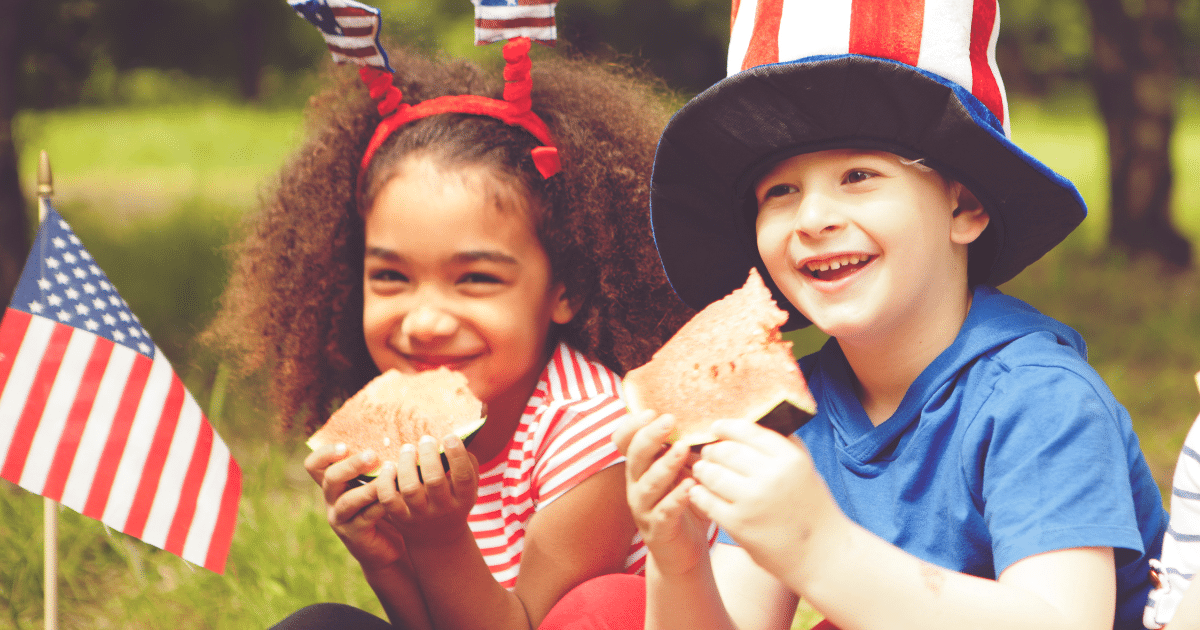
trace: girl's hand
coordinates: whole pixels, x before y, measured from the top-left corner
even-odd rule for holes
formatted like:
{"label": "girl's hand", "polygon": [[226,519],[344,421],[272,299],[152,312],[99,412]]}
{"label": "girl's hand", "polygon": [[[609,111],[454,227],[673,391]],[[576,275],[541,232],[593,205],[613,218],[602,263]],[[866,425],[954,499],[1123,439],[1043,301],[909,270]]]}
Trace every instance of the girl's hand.
{"label": "girl's hand", "polygon": [[442,445],[449,464],[448,473],[443,467],[437,441],[429,436],[423,436],[416,446],[407,443],[401,447],[400,461],[386,475],[394,475],[395,483],[383,485],[379,490],[379,501],[386,510],[388,521],[397,527],[409,545],[433,545],[455,541],[460,537],[469,513],[477,499],[479,477],[475,457],[470,454],[457,436],[450,435],[443,438]]}
{"label": "girl's hand", "polygon": [[[407,558],[403,539],[397,530],[383,519],[385,510],[378,500],[380,488],[390,483],[380,478],[362,486],[348,489],[349,482],[358,476],[374,470],[378,465],[377,456],[370,450],[348,458],[345,444],[321,446],[306,458],[304,464],[311,477],[321,486],[326,505],[328,522],[350,552],[367,571],[378,569]],[[390,484],[394,487],[394,475]]]}
{"label": "girl's hand", "polygon": [[754,423],[719,421],[712,427],[720,441],[705,446],[693,468],[693,474],[698,484],[689,489],[690,502],[702,513],[717,523],[762,566],[776,576],[782,576],[802,566],[808,552],[839,527],[849,522],[840,510],[816,469],[804,445]]}
{"label": "girl's hand", "polygon": [[663,451],[663,443],[675,425],[673,417],[665,414],[634,433],[628,443],[626,469],[627,498],[636,524],[658,570],[664,573],[677,574],[688,572],[706,559],[709,551],[707,538],[708,520],[692,509],[688,500],[689,490],[697,484],[688,474],[687,467],[692,458],[689,446],[678,443]]}

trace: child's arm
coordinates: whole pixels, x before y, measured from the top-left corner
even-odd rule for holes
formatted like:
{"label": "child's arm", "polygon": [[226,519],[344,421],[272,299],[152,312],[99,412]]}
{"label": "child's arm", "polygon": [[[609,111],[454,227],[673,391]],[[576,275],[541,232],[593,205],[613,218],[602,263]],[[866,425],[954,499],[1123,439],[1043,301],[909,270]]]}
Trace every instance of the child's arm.
{"label": "child's arm", "polygon": [[[619,449],[628,452],[627,477],[629,503],[649,553],[646,566],[647,588],[646,628],[658,629],[749,628],[789,628],[798,599],[780,582],[750,560],[744,551],[734,546],[719,544],[710,553],[707,540],[708,521],[697,514],[689,505],[687,492],[696,482],[687,476],[686,465],[690,458],[688,446],[677,444],[662,453],[662,445],[674,425],[669,414],[651,422],[652,414],[642,413],[628,418],[613,436]],[[725,603],[732,603],[727,613]]]}
{"label": "child's arm", "polygon": [[361,566],[368,583],[376,593],[389,619],[395,624],[414,630],[428,630],[432,628],[412,567],[406,554],[402,536],[383,518],[385,510],[378,500],[379,480],[347,491],[348,482],[358,476],[373,470],[379,465],[376,457],[371,451],[347,459],[345,445],[327,445],[314,451],[305,459],[305,468],[322,489],[327,507],[327,518],[332,528]]}
{"label": "child's arm", "polygon": [[995,582],[946,570],[920,560],[857,526],[840,511],[802,445],[756,425],[718,423],[713,429],[724,441],[706,446],[693,471],[699,483],[689,491],[690,502],[721,525],[758,564],[808,600],[833,623],[844,630],[869,628],[1112,628],[1115,607],[1115,567],[1111,548],[1079,548],[1039,554],[1014,563]]}
{"label": "child's arm", "polygon": [[466,522],[476,498],[478,478],[472,458],[457,438],[449,437],[443,445],[450,465],[449,476],[441,468],[436,443],[424,439],[419,445],[422,481],[417,480],[412,460],[399,462],[399,491],[381,490],[381,502],[388,507],[390,517],[402,532],[431,615],[438,630],[468,629],[473,630],[535,628],[558,599],[573,587],[591,577],[621,570],[635,530],[624,507],[623,468],[615,465],[588,478],[532,517],[526,530],[519,577],[514,591],[505,590],[493,577]]}

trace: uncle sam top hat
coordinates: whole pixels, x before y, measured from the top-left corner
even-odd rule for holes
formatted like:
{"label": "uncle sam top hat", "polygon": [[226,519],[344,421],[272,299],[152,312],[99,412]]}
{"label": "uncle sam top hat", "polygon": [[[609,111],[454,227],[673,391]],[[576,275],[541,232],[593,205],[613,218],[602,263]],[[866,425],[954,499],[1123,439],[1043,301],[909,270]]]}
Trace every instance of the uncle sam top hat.
{"label": "uncle sam top hat", "polygon": [[770,282],[755,245],[753,184],[776,162],[798,154],[836,148],[884,150],[925,163],[966,186],[990,214],[990,225],[969,253],[971,283],[1002,284],[1055,246],[1083,220],[1087,208],[1074,186],[1011,142],[1005,91],[993,56],[999,27],[997,0],[733,0],[733,24],[729,54],[729,76],[690,101],[669,122],[658,145],[652,177],[651,212],[656,244],[673,288],[685,302],[698,310],[742,285],[751,267],[758,267],[780,305],[792,315],[784,330],[809,324]]}

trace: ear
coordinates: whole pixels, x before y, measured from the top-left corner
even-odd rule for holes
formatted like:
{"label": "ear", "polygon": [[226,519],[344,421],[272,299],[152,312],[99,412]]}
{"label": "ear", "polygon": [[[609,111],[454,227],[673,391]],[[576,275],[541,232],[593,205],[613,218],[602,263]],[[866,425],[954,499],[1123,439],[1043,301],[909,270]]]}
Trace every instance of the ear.
{"label": "ear", "polygon": [[988,225],[990,218],[987,212],[974,194],[961,184],[956,182],[954,185],[958,192],[958,206],[953,210],[951,228],[951,241],[957,244],[966,245],[976,240]]}
{"label": "ear", "polygon": [[554,299],[551,314],[551,321],[560,325],[568,323],[572,320],[577,313],[581,305],[572,303],[566,296],[566,289],[565,285],[561,283],[557,283],[552,289],[554,293]]}

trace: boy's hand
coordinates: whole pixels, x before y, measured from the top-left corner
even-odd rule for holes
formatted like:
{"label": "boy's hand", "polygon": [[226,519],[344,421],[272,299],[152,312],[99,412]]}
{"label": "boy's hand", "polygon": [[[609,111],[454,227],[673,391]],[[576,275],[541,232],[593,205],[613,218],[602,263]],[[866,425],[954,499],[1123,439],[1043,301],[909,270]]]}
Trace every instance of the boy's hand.
{"label": "boy's hand", "polygon": [[379,488],[379,500],[387,512],[387,520],[395,525],[410,545],[434,545],[461,538],[470,511],[476,503],[479,479],[476,461],[457,436],[448,435],[441,442],[449,464],[449,471],[444,470],[436,439],[424,435],[415,447],[410,444],[402,445],[399,462],[385,464],[380,476],[395,480]]}
{"label": "boy's hand", "polygon": [[370,472],[379,465],[374,452],[367,451],[348,458],[345,444],[322,446],[311,453],[304,461],[305,469],[321,488],[326,505],[328,522],[350,552],[366,570],[378,569],[406,558],[403,538],[395,528],[382,519],[386,511],[378,501],[380,478],[359,487],[347,489],[349,482],[360,475]]}
{"label": "boy's hand", "polygon": [[628,440],[626,470],[627,498],[636,524],[656,566],[662,573],[679,574],[688,571],[707,558],[709,550],[707,536],[708,520],[694,511],[688,501],[688,492],[696,483],[688,474],[686,469],[692,458],[689,447],[681,443],[674,444],[664,452],[663,444],[675,424],[671,415],[665,415],[636,431]]}
{"label": "boy's hand", "polygon": [[693,474],[698,484],[689,490],[690,502],[701,512],[712,519],[749,553],[754,560],[777,577],[801,569],[808,552],[821,539],[847,521],[826,487],[803,444],[753,423],[719,421],[713,425],[714,433],[722,440],[702,448],[700,460],[693,465]]}

